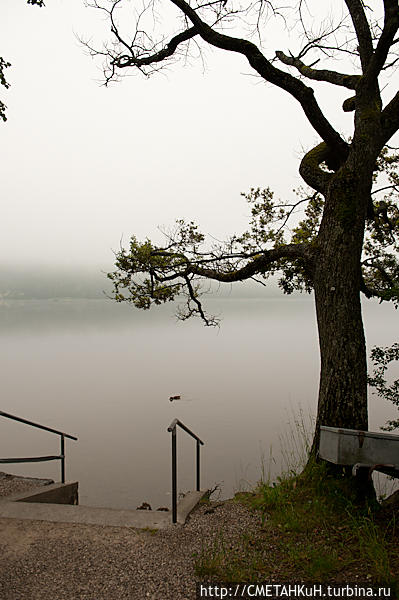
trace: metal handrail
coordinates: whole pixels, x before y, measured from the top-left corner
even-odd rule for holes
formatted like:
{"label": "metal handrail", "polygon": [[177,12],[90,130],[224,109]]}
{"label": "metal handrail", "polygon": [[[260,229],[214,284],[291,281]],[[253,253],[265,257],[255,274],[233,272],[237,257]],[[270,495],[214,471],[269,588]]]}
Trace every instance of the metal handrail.
{"label": "metal handrail", "polygon": [[30,462],[40,462],[54,460],[61,460],[61,482],[65,484],[65,437],[77,441],[78,438],[69,434],[16,416],[0,410],[0,416],[14,420],[21,423],[59,435],[60,435],[60,442],[61,446],[59,455],[23,458],[14,458],[0,459],[0,464],[8,464]]}
{"label": "metal handrail", "polygon": [[177,523],[177,441],[176,428],[179,426],[196,440],[196,490],[200,492],[200,445],[204,445],[204,442],[178,419],[174,419],[168,428],[167,431],[172,433],[172,522]]}

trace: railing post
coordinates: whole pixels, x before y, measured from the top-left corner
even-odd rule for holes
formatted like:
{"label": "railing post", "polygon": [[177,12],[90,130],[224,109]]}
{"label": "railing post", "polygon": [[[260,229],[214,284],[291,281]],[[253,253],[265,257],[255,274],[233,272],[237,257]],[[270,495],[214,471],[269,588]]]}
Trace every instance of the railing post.
{"label": "railing post", "polygon": [[59,435],[60,437],[61,446],[60,455],[54,456],[46,456],[22,458],[18,458],[0,459],[0,464],[8,464],[29,462],[27,463],[36,462],[40,462],[52,460],[61,460],[61,479],[62,483],[65,483],[65,437],[76,441],[79,438],[63,432],[13,415],[0,410],[0,417],[4,417],[48,432]]}
{"label": "railing post", "polygon": [[197,491],[200,491],[200,445],[205,444],[196,435],[181,422],[177,419],[174,419],[168,428],[168,432],[172,432],[172,522],[177,524],[177,426],[180,426],[184,430],[192,437],[196,440],[196,487]]}
{"label": "railing post", "polygon": [[172,430],[172,522],[177,524],[177,448],[176,425]]}
{"label": "railing post", "polygon": [[63,433],[60,437],[61,437],[61,453],[60,451],[61,459],[61,482],[65,484],[65,441]]}
{"label": "railing post", "polygon": [[200,443],[198,439],[196,441],[196,490],[200,492]]}

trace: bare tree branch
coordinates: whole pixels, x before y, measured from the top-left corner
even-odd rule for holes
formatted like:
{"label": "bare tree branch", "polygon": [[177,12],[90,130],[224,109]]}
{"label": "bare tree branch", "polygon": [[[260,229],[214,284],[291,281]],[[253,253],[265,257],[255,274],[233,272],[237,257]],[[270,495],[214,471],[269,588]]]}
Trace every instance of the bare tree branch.
{"label": "bare tree branch", "polygon": [[399,129],[399,91],[396,94],[382,112],[381,116],[382,134],[382,143],[384,146]]}
{"label": "bare tree branch", "polygon": [[[184,278],[188,291],[189,295],[189,299],[187,303],[187,312],[183,313],[181,310],[178,314],[178,317],[182,320],[186,320],[192,316],[196,311],[207,326],[214,326],[218,324],[216,317],[209,317],[204,311],[201,303],[196,292],[193,287],[190,279],[188,276]],[[195,308],[191,308],[190,302],[194,302]]]}
{"label": "bare tree branch", "polygon": [[[300,174],[306,183],[311,187],[322,194],[325,193],[327,186],[331,179],[332,174],[322,170],[319,166],[324,162],[328,162],[331,157],[331,152],[328,146],[323,142],[305,154],[301,162],[299,170]],[[330,163],[330,166],[336,168],[336,165]]]}
{"label": "bare tree branch", "polygon": [[286,245],[261,252],[247,264],[241,268],[231,272],[225,272],[200,266],[192,263],[188,268],[190,273],[221,282],[229,283],[246,280],[251,278],[257,274],[266,272],[272,264],[282,259],[294,260],[299,259],[304,260],[311,267],[313,263],[314,255],[315,250],[308,244],[286,244]]}
{"label": "bare tree branch", "polygon": [[348,9],[357,35],[360,59],[363,72],[365,72],[373,54],[373,49],[372,38],[369,24],[365,14],[363,0],[345,0]]}
{"label": "bare tree branch", "polygon": [[112,62],[113,65],[119,68],[124,68],[134,66],[139,67],[151,65],[151,64],[160,62],[173,55],[179,45],[197,35],[196,27],[192,27],[178,34],[171,39],[163,49],[151,55],[142,57],[136,57],[132,48],[130,55],[122,55],[115,58]]}
{"label": "bare tree branch", "polygon": [[384,17],[384,24],[383,29],[378,41],[377,46],[369,62],[368,68],[365,72],[365,78],[371,81],[376,79],[383,68],[396,34],[399,28],[399,13],[397,0],[384,0],[384,6],[385,10]]}
{"label": "bare tree branch", "polygon": [[310,79],[331,83],[338,86],[342,86],[351,89],[355,90],[360,76],[343,74],[333,71],[324,69],[318,70],[305,65],[300,58],[285,55],[282,51],[276,51],[276,56],[280,61],[289,66],[293,66],[298,70],[300,74]]}
{"label": "bare tree branch", "polygon": [[300,103],[305,114],[311,124],[321,137],[337,154],[345,158],[347,154],[347,146],[345,142],[323,114],[315,98],[313,90],[305,85],[300,81],[287,73],[276,68],[266,58],[255,44],[249,41],[223,34],[214,30],[202,20],[192,7],[184,0],[171,0],[190,20],[201,37],[211,45],[226,50],[243,54],[254,69],[262,78],[287,92]]}
{"label": "bare tree branch", "polygon": [[371,194],[372,195],[379,193],[383,192],[381,191],[391,190],[395,191],[399,193],[399,187],[393,184],[392,185],[388,185],[378,189],[372,191]]}

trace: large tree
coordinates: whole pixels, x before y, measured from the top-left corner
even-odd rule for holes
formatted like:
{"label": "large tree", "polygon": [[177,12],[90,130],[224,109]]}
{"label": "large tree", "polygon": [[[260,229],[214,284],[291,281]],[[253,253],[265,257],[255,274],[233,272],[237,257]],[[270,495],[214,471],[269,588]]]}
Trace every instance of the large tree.
{"label": "large tree", "polygon": [[[252,189],[246,198],[252,203],[252,223],[249,231],[222,244],[208,246],[195,224],[179,221],[162,248],[146,240],[143,244],[132,238],[130,247],[117,253],[116,271],[109,276],[114,281],[116,301],[132,301],[138,308],[146,308],[186,294],[187,303],[180,315],[183,319],[197,314],[209,325],[215,321],[206,314],[200,299],[200,279],[231,283],[253,278],[262,280],[279,270],[284,271],[280,285],[288,292],[296,287],[314,290],[320,348],[321,366],[315,449],[320,424],[364,430],[368,429],[366,351],[360,300],[361,295],[397,301],[399,297],[399,272],[397,258],[398,209],[396,195],[383,196],[372,188],[384,163],[391,181],[385,183],[397,192],[396,158],[387,154],[387,145],[399,128],[399,93],[393,77],[399,60],[395,53],[398,43],[399,13],[398,0],[375,0],[366,4],[361,0],[346,0],[327,3],[293,2],[280,9],[271,1],[259,0],[246,5],[238,0],[165,0],[143,6],[131,31],[132,20],[123,13],[124,0],[112,0],[105,4],[89,3],[108,14],[113,41],[99,50],[90,49],[104,58],[104,71],[107,83],[130,69],[138,69],[148,75],[189,52],[193,42],[200,49],[207,45],[243,55],[256,75],[294,98],[320,142],[303,156],[298,171],[311,192],[299,200],[307,205],[305,218],[287,238],[285,226],[297,203],[276,202],[270,190]],[[353,112],[353,129],[345,138],[322,111],[314,89],[320,82],[348,90],[350,96],[337,104],[336,111]],[[267,47],[267,26],[272,26],[273,18],[283,19],[287,27],[300,30],[293,48],[268,52]],[[232,35],[233,25],[243,22],[253,23],[255,36],[247,39]],[[163,5],[167,13],[166,28],[177,15],[170,33],[158,31]],[[154,10],[154,30],[146,28],[146,10]],[[338,64],[350,65],[350,72],[339,72]],[[283,127],[287,115],[276,115]],[[318,26],[316,14],[323,13]],[[134,9],[134,3],[128,2],[127,9]]]}

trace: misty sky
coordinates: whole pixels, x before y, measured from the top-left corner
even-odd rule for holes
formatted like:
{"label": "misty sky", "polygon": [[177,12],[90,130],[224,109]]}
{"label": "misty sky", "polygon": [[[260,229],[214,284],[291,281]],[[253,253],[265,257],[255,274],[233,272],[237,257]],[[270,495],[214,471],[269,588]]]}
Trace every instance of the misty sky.
{"label": "misty sky", "polygon": [[[156,226],[172,226],[175,219],[181,217],[198,222],[203,231],[220,239],[245,230],[249,209],[240,194],[253,186],[270,187],[286,199],[299,184],[298,165],[303,151],[319,140],[290,96],[250,75],[250,67],[242,57],[215,50],[206,52],[207,66],[204,74],[200,60],[174,65],[166,72],[147,79],[138,74],[108,88],[103,87],[100,65],[89,57],[75,35],[102,38],[108,26],[100,12],[84,7],[83,0],[47,0],[45,9],[26,5],[26,0],[2,0],[0,30],[0,55],[13,64],[7,71],[11,89],[0,88],[1,99],[8,105],[8,122],[0,123],[2,208],[0,243],[2,264],[93,265],[106,269],[113,266],[113,250],[134,233],[141,239],[145,237],[161,238]],[[319,97],[329,116],[334,115],[330,85],[322,84]],[[339,111],[333,122],[342,131],[350,131],[353,116]],[[275,49],[288,50],[287,41],[277,37],[277,30],[266,55],[272,56]],[[334,90],[343,99],[349,95],[346,90]]]}

